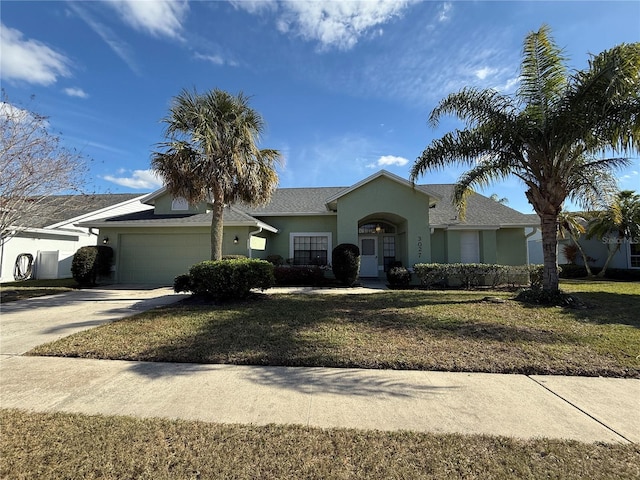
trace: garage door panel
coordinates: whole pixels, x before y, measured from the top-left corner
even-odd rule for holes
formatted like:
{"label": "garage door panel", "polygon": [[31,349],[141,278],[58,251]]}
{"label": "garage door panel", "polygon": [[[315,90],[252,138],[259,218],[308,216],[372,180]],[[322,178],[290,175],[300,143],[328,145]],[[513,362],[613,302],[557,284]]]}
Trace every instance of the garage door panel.
{"label": "garage door panel", "polygon": [[210,258],[210,235],[206,234],[124,234],[119,237],[118,282],[123,283],[139,283],[172,285],[175,276],[186,273],[191,265]]}

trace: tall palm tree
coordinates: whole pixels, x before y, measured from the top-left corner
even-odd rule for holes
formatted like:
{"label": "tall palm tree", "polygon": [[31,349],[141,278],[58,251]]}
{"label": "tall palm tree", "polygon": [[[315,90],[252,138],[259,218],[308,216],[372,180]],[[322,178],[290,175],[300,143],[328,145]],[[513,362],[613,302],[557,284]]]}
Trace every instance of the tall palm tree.
{"label": "tall palm tree", "polygon": [[[427,171],[458,164],[470,168],[457,181],[453,200],[463,216],[466,198],[474,187],[483,187],[513,175],[523,182],[527,199],[541,219],[544,262],[543,289],[557,292],[559,285],[557,259],[558,216],[566,199],[585,207],[615,184],[611,171],[629,163],[626,154],[640,148],[640,43],[622,44],[592,57],[586,69],[569,75],[565,58],[551,37],[549,28],[543,25],[537,32],[528,33],[524,41],[520,86],[515,96],[505,95],[491,89],[466,88],[443,99],[430,114],[430,123],[436,127],[442,115],[455,114],[467,127],[450,132],[432,142],[417,159],[411,170],[412,182]],[[624,155],[609,158],[602,155],[608,151]]]}
{"label": "tall palm tree", "polygon": [[633,191],[629,190],[623,190],[616,194],[606,208],[594,214],[587,228],[587,238],[597,237],[607,244],[608,255],[602,269],[598,274],[599,277],[603,277],[614,255],[618,251],[625,240],[628,241],[632,238],[636,238],[640,237],[640,196]]}
{"label": "tall palm tree", "polygon": [[259,149],[257,145],[264,128],[263,117],[249,106],[249,98],[243,94],[232,95],[217,88],[202,94],[185,90],[173,99],[168,116],[163,121],[166,125],[166,142],[159,144],[165,151],[152,153],[152,167],[162,178],[168,191],[192,204],[206,201],[212,204],[211,245],[211,260],[219,260],[222,256],[222,242],[224,207],[240,201],[255,206],[267,203],[277,185],[278,177],[275,168],[281,157],[276,149]]}

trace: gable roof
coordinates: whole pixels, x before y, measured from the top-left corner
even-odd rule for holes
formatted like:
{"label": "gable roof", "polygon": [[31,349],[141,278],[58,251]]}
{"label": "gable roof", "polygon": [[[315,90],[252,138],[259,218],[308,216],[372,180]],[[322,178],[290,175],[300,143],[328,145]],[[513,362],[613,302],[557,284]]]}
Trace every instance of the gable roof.
{"label": "gable roof", "polygon": [[[385,170],[380,170],[372,175],[341,191],[325,200],[327,204],[332,204],[341,197],[380,177],[385,177],[391,180],[409,188],[414,188],[414,185],[410,182],[392,173]],[[424,185],[425,188],[417,189],[419,191],[432,198],[437,201],[441,198],[429,190],[428,185]]]}
{"label": "gable roof", "polygon": [[539,219],[535,219],[528,214],[524,214],[478,193],[472,193],[467,200],[466,217],[464,221],[459,220],[456,209],[452,202],[454,188],[454,184],[430,184],[428,185],[419,185],[418,188],[428,188],[429,191],[435,192],[443,199],[429,210],[429,222],[431,227],[452,229],[459,228],[488,227],[516,227],[539,226]]}
{"label": "gable roof", "polygon": [[[101,219],[78,223],[79,226],[99,228],[112,227],[163,227],[210,226],[212,221],[212,212],[196,214],[191,213],[155,214],[153,208],[148,210],[140,211],[108,218]],[[235,206],[232,206],[224,210],[224,226],[255,226],[274,233],[278,233],[278,229],[253,217]]]}
{"label": "gable roof", "polygon": [[140,194],[135,194],[128,193],[124,194],[101,194],[79,195],[54,195],[42,202],[29,220],[28,227],[37,228],[55,228],[62,223],[73,223],[73,220],[88,214],[107,209],[115,205],[140,197]]}

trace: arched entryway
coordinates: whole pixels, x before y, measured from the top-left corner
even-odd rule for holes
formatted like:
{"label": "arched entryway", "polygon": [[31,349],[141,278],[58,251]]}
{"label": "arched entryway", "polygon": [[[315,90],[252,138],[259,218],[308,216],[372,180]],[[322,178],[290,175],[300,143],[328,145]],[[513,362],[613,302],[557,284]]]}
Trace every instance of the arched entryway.
{"label": "arched entryway", "polygon": [[358,223],[358,239],[360,251],[360,277],[378,277],[382,275],[397,262],[404,264],[406,255],[406,220],[400,216],[388,213],[379,213],[362,218]]}

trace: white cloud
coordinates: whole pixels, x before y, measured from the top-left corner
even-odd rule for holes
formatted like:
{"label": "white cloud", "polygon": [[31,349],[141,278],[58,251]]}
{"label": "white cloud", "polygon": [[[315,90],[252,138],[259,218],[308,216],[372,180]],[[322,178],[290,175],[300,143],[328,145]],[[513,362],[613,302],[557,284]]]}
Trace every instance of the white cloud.
{"label": "white cloud", "polygon": [[226,65],[234,67],[238,66],[238,62],[229,59],[225,59],[222,55],[216,54],[204,54],[197,52],[194,53],[194,58],[200,60],[206,61],[218,66]]}
{"label": "white cloud", "polygon": [[[109,175],[102,177],[105,180],[123,186],[134,189],[145,189],[149,190],[158,188],[162,186],[162,182],[152,170],[134,170],[131,176],[127,177],[116,177]],[[122,174],[120,169],[118,173]]]}
{"label": "white cloud", "polygon": [[89,96],[85,91],[80,88],[76,87],[69,87],[71,88],[66,88],[63,90],[65,94],[72,97],[76,97],[85,99],[89,97]]}
{"label": "white cloud", "polygon": [[402,157],[390,155],[386,155],[380,157],[377,162],[367,165],[368,168],[377,168],[391,166],[402,166],[406,165],[409,161],[408,159]]}
{"label": "white cloud", "polygon": [[475,75],[478,79],[483,80],[492,75],[498,72],[497,71],[497,70],[493,68],[485,66],[475,71]]}
{"label": "white cloud", "polygon": [[156,37],[166,37],[176,39],[182,39],[181,33],[183,28],[183,22],[189,9],[188,2],[183,0],[171,0],[167,1],[163,0],[150,1],[130,0],[115,0],[108,3],[113,7],[116,8],[123,20],[136,30],[142,31]]}
{"label": "white cloud", "polygon": [[84,21],[114,52],[119,57],[126,63],[133,72],[139,75],[140,71],[132,55],[130,46],[118,37],[110,28],[94,19],[92,15],[78,2],[67,2],[68,7]]}
{"label": "white cloud", "polygon": [[273,2],[246,2],[242,1],[234,2],[235,6],[243,9],[250,13],[255,14],[273,10],[277,12],[276,27],[281,33],[292,33],[305,39],[319,42],[321,49],[336,48],[342,50],[348,50],[354,47],[361,37],[371,31],[378,36],[384,33],[379,26],[388,22],[395,17],[399,16],[414,0],[331,1],[306,1],[284,0],[277,3]]}
{"label": "white cloud", "polygon": [[6,81],[25,81],[29,83],[47,86],[56,82],[59,77],[70,77],[69,67],[71,63],[67,57],[41,42],[31,39],[25,39],[21,31],[0,24],[0,49],[2,53],[0,57],[0,74]]}
{"label": "white cloud", "polygon": [[449,20],[450,18],[450,12],[452,8],[452,3],[448,2],[445,2],[442,6],[439,13],[438,20],[441,22],[445,22]]}
{"label": "white cloud", "polygon": [[0,118],[4,122],[6,121],[5,127],[9,127],[16,124],[27,125],[38,128],[48,128],[49,124],[45,116],[35,115],[29,111],[15,106],[9,103],[0,101]]}

